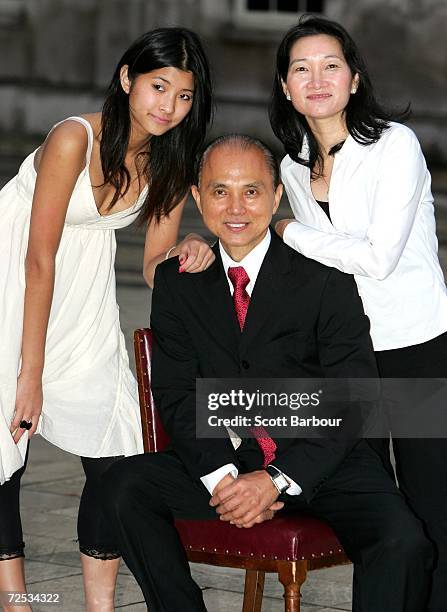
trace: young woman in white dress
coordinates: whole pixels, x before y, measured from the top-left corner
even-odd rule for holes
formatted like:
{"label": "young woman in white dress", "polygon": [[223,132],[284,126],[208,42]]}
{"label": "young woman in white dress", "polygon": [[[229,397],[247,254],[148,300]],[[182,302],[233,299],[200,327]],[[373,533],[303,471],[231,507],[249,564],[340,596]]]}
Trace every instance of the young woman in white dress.
{"label": "young woman in white dress", "polygon": [[29,437],[36,431],[58,447],[81,456],[86,482],[80,504],[78,528],[87,610],[106,612],[113,609],[114,589],[120,554],[101,511],[97,484],[102,473],[116,458],[143,452],[136,385],[129,368],[115,295],[115,229],[126,226],[136,219],[147,225],[143,276],[151,285],[156,265],[167,257],[179,258],[179,272],[198,272],[209,266],[215,256],[200,236],[190,234],[176,245],[183,206],[194,176],[196,156],[203,143],[212,108],[210,76],[207,60],[197,35],[183,28],[162,28],[142,35],[123,55],[112,78],[102,112],[67,119],[54,126],[42,146],[24,160],[17,175],[0,191],[0,336],[3,340],[0,355],[0,592],[25,590],[22,532],[19,509],[20,479],[25,469]]}
{"label": "young woman in white dress", "polygon": [[[278,221],[276,229],[287,244],[306,256],[354,275],[363,304],[371,323],[371,333],[380,377],[408,379],[400,388],[403,397],[410,397],[417,378],[445,378],[447,374],[447,292],[437,253],[437,241],[429,172],[416,135],[377,103],[366,67],[352,38],[338,23],[315,17],[303,19],[286,34],[278,49],[277,69],[270,113],[273,130],[284,145],[287,154],[281,164],[281,176],[296,219]],[[435,551],[431,590],[426,611],[441,612],[446,609],[447,575],[447,440],[442,438],[420,439],[416,430],[413,438],[395,437],[393,442],[399,486],[409,505],[421,521]],[[419,417],[422,424],[425,415],[422,409]]]}

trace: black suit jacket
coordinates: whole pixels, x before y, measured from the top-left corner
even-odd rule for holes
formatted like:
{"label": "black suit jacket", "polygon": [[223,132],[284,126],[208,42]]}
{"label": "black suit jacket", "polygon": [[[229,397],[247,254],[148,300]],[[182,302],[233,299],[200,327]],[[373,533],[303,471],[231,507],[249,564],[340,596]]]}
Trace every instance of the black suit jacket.
{"label": "black suit jacket", "polygon": [[[197,439],[195,435],[195,382],[197,377],[242,378],[376,377],[377,373],[369,332],[369,321],[364,312],[355,282],[351,276],[304,257],[287,246],[272,232],[271,243],[262,265],[251,297],[243,332],[239,328],[230,291],[217,244],[213,248],[217,260],[205,271],[197,274],[178,274],[178,258],[173,258],[157,266],[153,293],[151,323],[154,336],[152,378],[154,399],[165,427],[171,437],[173,450],[179,455],[191,476],[196,479],[228,463],[233,463],[242,471],[261,468],[262,455],[255,440],[246,440],[236,452],[229,439]],[[324,438],[306,439],[278,439],[275,465],[299,484],[308,502],[350,452],[354,444],[363,444],[366,452],[374,452],[367,443],[340,438]]]}

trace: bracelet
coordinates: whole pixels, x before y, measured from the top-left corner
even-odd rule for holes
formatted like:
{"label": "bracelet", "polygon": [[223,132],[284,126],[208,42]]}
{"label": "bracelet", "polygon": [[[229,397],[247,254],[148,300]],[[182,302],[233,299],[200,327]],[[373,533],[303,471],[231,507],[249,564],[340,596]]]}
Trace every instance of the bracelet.
{"label": "bracelet", "polygon": [[175,249],[177,245],[175,245],[170,248],[169,248],[167,252],[166,251],[165,260],[167,260],[170,256],[171,252]]}

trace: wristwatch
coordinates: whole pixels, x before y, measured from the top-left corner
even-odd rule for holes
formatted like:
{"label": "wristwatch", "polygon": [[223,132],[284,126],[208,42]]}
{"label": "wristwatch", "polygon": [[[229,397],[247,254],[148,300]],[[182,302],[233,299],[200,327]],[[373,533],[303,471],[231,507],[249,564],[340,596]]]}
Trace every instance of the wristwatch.
{"label": "wristwatch", "polygon": [[288,490],[291,485],[290,484],[282,472],[273,465],[267,465],[265,469],[269,475],[274,485],[280,494],[284,493]]}

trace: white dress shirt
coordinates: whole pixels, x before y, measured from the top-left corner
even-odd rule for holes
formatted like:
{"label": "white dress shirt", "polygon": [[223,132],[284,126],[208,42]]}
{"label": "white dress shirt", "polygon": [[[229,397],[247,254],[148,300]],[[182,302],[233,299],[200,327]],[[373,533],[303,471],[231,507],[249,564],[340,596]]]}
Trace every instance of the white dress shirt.
{"label": "white dress shirt", "polygon": [[[287,244],[304,255],[324,264],[354,275],[365,311],[371,321],[371,335],[375,351],[395,349],[423,343],[447,331],[447,292],[437,253],[437,243],[430,175],[417,138],[409,128],[397,123],[392,123],[376,143],[364,146],[349,136],[341,149],[335,156],[328,198],[332,223],[316,202],[311,192],[309,168],[295,162],[287,155],[281,163],[282,178],[296,221],[287,226],[283,238]],[[308,146],[304,144],[301,156],[307,157]]]}
{"label": "white dress shirt", "polygon": [[[266,235],[258,245],[253,249],[239,262],[235,262],[226,252],[219,241],[219,247],[223,265],[231,293],[233,296],[234,289],[233,285],[228,276],[228,267],[243,267],[245,270],[250,280],[246,288],[247,293],[251,296],[260,268],[270,245],[271,239],[270,230],[267,230]],[[225,475],[230,474],[235,478],[238,476],[238,468],[233,464],[227,464],[202,477],[201,480],[211,495],[215,487]],[[302,491],[301,487],[290,478],[285,475],[290,484],[287,493],[291,495],[299,495]],[[236,448],[241,444],[241,439],[233,432],[229,429],[229,434],[234,447]]]}

